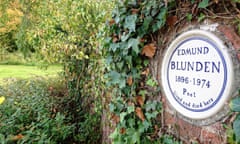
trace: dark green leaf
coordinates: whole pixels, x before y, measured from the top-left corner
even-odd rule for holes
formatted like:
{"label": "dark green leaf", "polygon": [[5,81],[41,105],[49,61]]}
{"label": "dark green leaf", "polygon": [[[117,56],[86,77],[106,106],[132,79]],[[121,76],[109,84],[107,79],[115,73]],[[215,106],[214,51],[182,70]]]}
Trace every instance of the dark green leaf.
{"label": "dark green leaf", "polygon": [[121,41],[123,41],[123,42],[127,40],[129,37],[131,33],[126,34],[125,32],[121,37]]}
{"label": "dark green leaf", "polygon": [[202,21],[202,20],[206,17],[202,12],[198,18],[198,22]]}
{"label": "dark green leaf", "polygon": [[234,111],[236,112],[240,112],[240,97],[236,97],[238,98],[233,99],[230,104],[230,108]]}
{"label": "dark green leaf", "polygon": [[134,112],[135,110],[134,104],[133,106],[128,106],[127,108],[127,112],[130,113]]}
{"label": "dark green leaf", "polygon": [[108,74],[107,75],[110,80],[110,84],[119,84],[117,85],[121,88],[125,87],[126,83],[126,81],[124,77],[124,76],[119,73],[115,71],[112,71]]}
{"label": "dark green leaf", "polygon": [[109,107],[110,112],[114,112],[115,108],[115,106],[112,102],[111,104],[110,102]]}
{"label": "dark green leaf", "polygon": [[240,116],[239,114],[233,123],[233,129],[236,136],[237,143],[238,142],[240,142]]}
{"label": "dark green leaf", "polygon": [[118,43],[113,43],[110,45],[110,49],[114,52],[120,47],[120,44]]}
{"label": "dark green leaf", "polygon": [[139,53],[139,49],[138,44],[139,46],[139,40],[134,38],[130,38],[132,39],[129,39],[128,44],[128,48],[132,47],[134,52],[137,54]]}
{"label": "dark green leaf", "polygon": [[154,32],[159,29],[164,25],[165,25],[166,21],[167,8],[166,10],[166,8],[162,8],[160,13],[158,14],[157,18],[157,22],[153,25],[152,30]]}
{"label": "dark green leaf", "polygon": [[151,22],[152,22],[153,18],[150,16],[149,16],[145,18],[144,21],[143,25],[144,29],[144,30],[148,30],[149,27]]}
{"label": "dark green leaf", "polygon": [[198,8],[206,8],[209,4],[209,0],[203,0],[199,3]]}
{"label": "dark green leaf", "polygon": [[131,16],[127,16],[125,19],[124,28],[128,29],[130,32],[134,32],[136,28],[136,25],[137,15],[129,15]]}
{"label": "dark green leaf", "polygon": [[192,20],[192,14],[188,13],[187,16],[187,20],[190,21]]}

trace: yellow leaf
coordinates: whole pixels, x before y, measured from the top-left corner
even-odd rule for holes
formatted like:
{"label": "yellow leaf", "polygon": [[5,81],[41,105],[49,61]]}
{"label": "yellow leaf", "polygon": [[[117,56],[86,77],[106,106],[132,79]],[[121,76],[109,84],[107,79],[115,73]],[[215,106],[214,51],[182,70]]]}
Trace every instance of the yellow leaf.
{"label": "yellow leaf", "polygon": [[1,96],[0,99],[0,104],[1,104],[5,101],[5,97],[3,96]]}

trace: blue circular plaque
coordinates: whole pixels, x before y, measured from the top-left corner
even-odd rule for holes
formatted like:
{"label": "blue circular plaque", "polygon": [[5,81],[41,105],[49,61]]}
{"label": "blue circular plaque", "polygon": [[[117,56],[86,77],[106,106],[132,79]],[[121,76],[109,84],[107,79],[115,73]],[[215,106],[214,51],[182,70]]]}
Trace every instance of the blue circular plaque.
{"label": "blue circular plaque", "polygon": [[161,75],[162,85],[164,91],[167,98],[170,103],[178,112],[187,117],[193,119],[204,119],[210,117],[215,114],[223,107],[227,100],[230,94],[231,90],[231,86],[233,78],[233,68],[230,56],[228,54],[227,49],[222,40],[212,33],[202,30],[192,30],[182,34],[173,41],[168,48],[163,59]]}

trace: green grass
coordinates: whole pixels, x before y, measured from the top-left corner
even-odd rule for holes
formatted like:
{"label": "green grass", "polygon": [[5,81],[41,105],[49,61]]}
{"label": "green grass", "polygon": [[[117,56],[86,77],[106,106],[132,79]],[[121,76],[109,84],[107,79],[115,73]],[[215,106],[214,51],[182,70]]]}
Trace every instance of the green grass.
{"label": "green grass", "polygon": [[62,67],[57,65],[49,66],[47,69],[41,68],[37,66],[33,66],[17,65],[0,65],[0,81],[4,79],[11,78],[29,78],[37,76],[41,76],[45,77],[48,76],[52,77],[53,76],[57,76],[58,73],[62,71]]}

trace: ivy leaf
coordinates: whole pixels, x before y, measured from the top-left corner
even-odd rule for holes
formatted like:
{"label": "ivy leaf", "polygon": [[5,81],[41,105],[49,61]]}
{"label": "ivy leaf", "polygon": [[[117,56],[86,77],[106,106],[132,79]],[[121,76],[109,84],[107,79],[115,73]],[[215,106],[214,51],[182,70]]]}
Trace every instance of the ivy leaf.
{"label": "ivy leaf", "polygon": [[153,58],[154,55],[156,50],[156,47],[154,43],[150,43],[150,44],[145,45],[142,50],[141,54],[146,56],[150,58]]}
{"label": "ivy leaf", "polygon": [[236,136],[237,143],[238,142],[240,142],[240,116],[239,114],[233,123],[233,129]]}
{"label": "ivy leaf", "polygon": [[138,131],[135,131],[132,136],[132,143],[134,143],[138,142],[139,144],[140,140],[140,135]]}
{"label": "ivy leaf", "polygon": [[240,112],[240,97],[236,97],[238,98],[233,99],[230,104],[230,108],[234,111],[236,112]]}
{"label": "ivy leaf", "polygon": [[120,122],[122,123],[123,122],[125,117],[127,114],[127,112],[121,112],[120,115]]}
{"label": "ivy leaf", "polygon": [[111,104],[110,102],[109,107],[110,112],[114,112],[115,108],[115,106],[112,102]]}
{"label": "ivy leaf", "polygon": [[206,8],[208,6],[209,2],[209,0],[203,0],[199,3],[198,8]]}
{"label": "ivy leaf", "polygon": [[147,80],[146,85],[151,86],[152,87],[157,86],[157,82],[153,79],[151,78]]}
{"label": "ivy leaf", "polygon": [[167,9],[166,8],[162,8],[161,11],[156,18],[157,18],[157,22],[153,25],[152,30],[154,32],[162,27],[166,22]]}
{"label": "ivy leaf", "polygon": [[143,26],[144,30],[147,31],[150,25],[150,24],[153,20],[154,19],[150,16],[148,16],[144,19]]}
{"label": "ivy leaf", "polygon": [[136,28],[136,24],[137,16],[136,14],[128,16],[125,18],[124,28],[127,28],[130,32],[134,32]]}
{"label": "ivy leaf", "polygon": [[129,38],[128,44],[128,48],[132,47],[133,51],[137,54],[139,53],[139,46],[138,48],[139,43],[140,43],[138,39],[132,38],[130,40]]}
{"label": "ivy leaf", "polygon": [[153,119],[151,118],[156,118],[156,117],[158,113],[157,111],[152,111],[154,112],[150,113],[149,112],[145,114],[148,120]]}
{"label": "ivy leaf", "polygon": [[132,106],[128,106],[127,108],[127,112],[130,113],[134,112],[135,107],[134,106],[133,104]]}
{"label": "ivy leaf", "polygon": [[121,40],[122,42],[126,41],[129,37],[131,33],[125,34],[127,33],[123,33],[122,37],[121,35]]}
{"label": "ivy leaf", "polygon": [[110,46],[110,51],[111,49],[114,53],[120,46],[120,44],[118,43],[112,43]]}
{"label": "ivy leaf", "polygon": [[115,128],[114,132],[109,135],[109,138],[114,139],[118,137],[118,128]]}
{"label": "ivy leaf", "polygon": [[147,101],[147,104],[146,102],[145,107],[146,111],[155,110],[156,110],[157,106],[158,103],[155,101],[151,102],[153,101]]}
{"label": "ivy leaf", "polygon": [[108,74],[107,75],[110,80],[110,82],[108,83],[113,84],[118,84],[120,88],[121,88],[125,87],[126,81],[123,76],[119,73],[115,71],[112,71]]}

